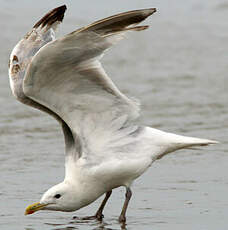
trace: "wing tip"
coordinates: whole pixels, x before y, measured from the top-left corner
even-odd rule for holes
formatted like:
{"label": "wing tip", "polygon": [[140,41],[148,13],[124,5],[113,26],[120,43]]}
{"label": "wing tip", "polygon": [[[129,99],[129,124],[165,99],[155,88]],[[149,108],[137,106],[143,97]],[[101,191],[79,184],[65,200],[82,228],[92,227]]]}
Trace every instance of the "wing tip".
{"label": "wing tip", "polygon": [[152,15],[153,13],[157,12],[157,8],[149,8],[144,10],[147,12],[148,16]]}
{"label": "wing tip", "polygon": [[124,31],[140,31],[145,30],[149,28],[149,25],[143,25],[145,26],[141,26],[129,27],[125,29],[122,30]]}
{"label": "wing tip", "polygon": [[142,16],[144,21],[147,17],[148,17],[155,13],[156,11],[157,13],[157,8],[149,8],[145,9],[137,10],[140,11],[140,12]]}
{"label": "wing tip", "polygon": [[63,18],[64,18],[64,14],[67,8],[65,4],[60,6],[56,8],[55,8],[50,11],[39,20],[33,27],[34,28],[38,28],[40,25],[41,27],[42,28],[47,25],[49,25],[49,26],[53,24],[58,21],[58,22],[62,22]]}

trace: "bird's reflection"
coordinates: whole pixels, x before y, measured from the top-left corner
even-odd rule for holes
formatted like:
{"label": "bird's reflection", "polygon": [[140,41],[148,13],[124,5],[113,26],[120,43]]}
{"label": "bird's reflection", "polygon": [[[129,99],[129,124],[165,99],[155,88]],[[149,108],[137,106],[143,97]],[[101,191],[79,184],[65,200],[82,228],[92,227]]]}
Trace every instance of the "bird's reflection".
{"label": "bird's reflection", "polygon": [[[86,224],[90,230],[127,230],[126,225],[127,224],[123,224],[113,227],[109,225],[112,225],[104,222],[86,221],[79,221],[73,222],[73,221],[67,224],[45,223],[50,226],[50,230],[78,230],[83,224],[84,228]],[[39,229],[31,228],[25,228],[25,230],[37,230]]]}

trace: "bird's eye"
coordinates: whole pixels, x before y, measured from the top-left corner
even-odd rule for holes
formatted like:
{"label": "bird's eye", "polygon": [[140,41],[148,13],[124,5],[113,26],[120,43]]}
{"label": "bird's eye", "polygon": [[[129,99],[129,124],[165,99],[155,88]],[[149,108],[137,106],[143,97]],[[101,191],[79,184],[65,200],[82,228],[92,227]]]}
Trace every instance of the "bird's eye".
{"label": "bird's eye", "polygon": [[58,199],[62,196],[60,194],[56,194],[54,197],[54,198]]}

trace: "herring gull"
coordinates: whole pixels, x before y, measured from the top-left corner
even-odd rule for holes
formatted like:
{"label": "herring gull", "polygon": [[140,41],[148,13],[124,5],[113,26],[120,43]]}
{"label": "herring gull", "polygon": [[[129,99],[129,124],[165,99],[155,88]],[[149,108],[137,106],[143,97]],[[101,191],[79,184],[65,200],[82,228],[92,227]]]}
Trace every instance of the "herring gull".
{"label": "herring gull", "polygon": [[140,111],[138,102],[121,93],[105,72],[100,62],[104,52],[114,44],[123,38],[125,33],[129,31],[144,31],[148,26],[138,26],[138,24],[157,11],[155,8],[136,10],[118,14],[95,22],[79,29],[59,39],[55,39],[55,30],[63,18],[67,6],[63,5],[52,10],[37,22],[32,29],[17,44],[10,55],[9,66],[9,76],[11,89],[14,96],[21,102],[45,112],[54,117],[62,126],[65,142],[65,177],[64,181],[54,186],[44,193],[40,201],[27,207],[25,214],[31,214],[39,210],[50,210],[72,212],[88,205],[104,194],[106,194],[104,200],[96,213],[92,218],[102,219],[104,207],[111,194],[113,189],[122,186],[126,188],[125,201],[118,220],[123,223],[126,221],[126,211],[132,194],[131,187],[133,181],[144,173],[154,161],[169,153],[180,149],[218,143],[215,141],[183,136],[165,132],[152,128],[138,125],[136,120]]}

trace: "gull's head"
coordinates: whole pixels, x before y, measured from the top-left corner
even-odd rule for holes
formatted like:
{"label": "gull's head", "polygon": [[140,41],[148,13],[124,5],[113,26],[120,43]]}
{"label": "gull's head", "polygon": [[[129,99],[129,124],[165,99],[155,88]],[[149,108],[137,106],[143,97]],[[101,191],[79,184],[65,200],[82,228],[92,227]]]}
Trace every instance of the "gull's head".
{"label": "gull's head", "polygon": [[67,212],[74,211],[80,208],[78,203],[77,200],[77,191],[72,185],[65,182],[56,185],[52,187],[47,191],[44,193],[40,201],[31,205],[30,205],[26,208],[25,215],[28,215],[40,210],[48,210],[59,211],[63,211]]}

